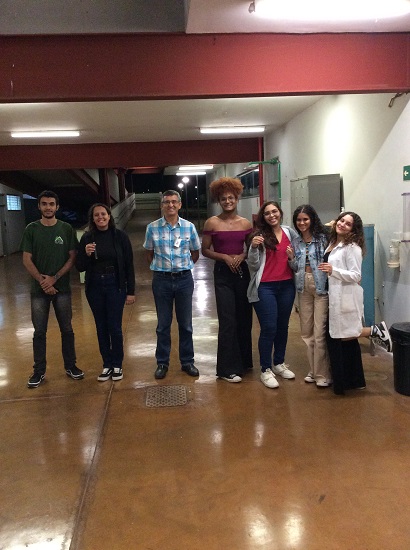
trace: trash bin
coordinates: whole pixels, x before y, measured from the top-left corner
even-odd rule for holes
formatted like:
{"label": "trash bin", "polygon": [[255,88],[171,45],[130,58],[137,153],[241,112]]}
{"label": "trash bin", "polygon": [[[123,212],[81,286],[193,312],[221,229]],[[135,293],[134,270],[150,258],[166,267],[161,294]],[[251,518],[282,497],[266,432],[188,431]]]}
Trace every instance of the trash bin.
{"label": "trash bin", "polygon": [[397,392],[404,395],[410,396],[410,322],[394,323],[390,328],[390,332],[393,344],[393,356],[394,378],[394,387]]}

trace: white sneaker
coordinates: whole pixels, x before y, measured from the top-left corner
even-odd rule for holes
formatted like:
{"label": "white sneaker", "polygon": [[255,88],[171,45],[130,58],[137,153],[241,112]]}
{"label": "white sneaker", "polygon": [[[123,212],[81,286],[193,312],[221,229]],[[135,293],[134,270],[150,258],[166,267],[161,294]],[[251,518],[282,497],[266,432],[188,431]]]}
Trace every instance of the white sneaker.
{"label": "white sneaker", "polygon": [[314,376],[312,372],[309,372],[305,378],[304,379],[305,382],[310,383],[314,383],[315,381],[315,380]]}
{"label": "white sneaker", "polygon": [[316,382],[316,386],[319,387],[328,387],[332,384],[332,380],[320,380]]}
{"label": "white sneaker", "polygon": [[232,383],[238,383],[242,381],[242,379],[239,375],[233,374],[229,374],[231,375],[225,376],[227,377],[221,376],[219,378],[229,382]]}
{"label": "white sneaker", "polygon": [[283,378],[286,379],[293,379],[295,378],[295,374],[290,370],[288,365],[284,363],[273,366],[272,369],[274,374],[279,375]]}
{"label": "white sneaker", "polygon": [[278,380],[277,382],[276,378],[271,369],[267,368],[266,371],[262,371],[260,377],[261,380],[264,385],[269,388],[277,388],[279,385]]}
{"label": "white sneaker", "polygon": [[388,352],[392,352],[392,342],[390,334],[386,324],[383,320],[381,323],[377,324],[371,326],[371,333],[370,338],[380,345],[384,347]]}

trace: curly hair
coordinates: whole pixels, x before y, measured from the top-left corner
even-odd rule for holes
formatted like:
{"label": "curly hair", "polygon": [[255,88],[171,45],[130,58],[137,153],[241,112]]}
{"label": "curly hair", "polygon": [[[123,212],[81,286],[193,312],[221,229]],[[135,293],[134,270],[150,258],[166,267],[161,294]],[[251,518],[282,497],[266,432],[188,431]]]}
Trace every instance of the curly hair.
{"label": "curly hair", "polygon": [[218,202],[221,195],[226,192],[230,192],[234,195],[236,199],[240,196],[243,190],[243,186],[239,179],[235,178],[226,177],[222,177],[210,183],[209,189],[210,195],[213,202]]}
{"label": "curly hair", "polygon": [[89,208],[88,215],[88,230],[91,231],[96,231],[97,227],[94,221],[93,217],[94,209],[97,207],[103,207],[106,211],[107,213],[110,217],[108,225],[109,228],[115,228],[115,222],[113,217],[111,213],[111,209],[106,205],[102,203],[95,203]]}
{"label": "curly hair", "polygon": [[348,244],[355,243],[362,249],[362,255],[364,255],[366,251],[363,224],[362,220],[359,215],[353,212],[349,211],[340,213],[336,220],[331,229],[329,240],[330,244],[335,244],[337,241],[336,225],[339,220],[348,215],[352,217],[353,223],[351,231],[344,239],[344,244]]}
{"label": "curly hair", "polygon": [[272,205],[276,207],[280,213],[280,221],[282,224],[283,216],[283,212],[279,204],[275,201],[267,201],[262,204],[256,216],[255,223],[255,231],[251,234],[249,238],[249,243],[252,239],[252,238],[258,235],[262,236],[264,239],[264,243],[265,247],[276,251],[276,246],[279,244],[275,234],[272,230],[271,226],[267,222],[264,216],[264,211],[268,205]]}

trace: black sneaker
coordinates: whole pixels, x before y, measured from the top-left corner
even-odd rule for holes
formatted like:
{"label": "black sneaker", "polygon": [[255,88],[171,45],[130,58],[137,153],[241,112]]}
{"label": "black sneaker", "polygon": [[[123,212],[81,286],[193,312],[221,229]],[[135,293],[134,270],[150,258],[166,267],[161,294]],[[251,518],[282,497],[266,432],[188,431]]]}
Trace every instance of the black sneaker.
{"label": "black sneaker", "polygon": [[34,372],[29,379],[27,385],[28,388],[34,388],[39,386],[44,379],[46,374],[42,373]]}
{"label": "black sneaker", "polygon": [[123,377],[122,367],[114,367],[112,376],[112,380],[114,381],[118,381],[122,379]]}
{"label": "black sneaker", "polygon": [[113,368],[111,367],[104,367],[101,373],[98,377],[97,380],[100,381],[106,381],[110,379],[113,373]]}
{"label": "black sneaker", "polygon": [[385,322],[383,321],[378,324],[372,325],[370,338],[371,338],[377,343],[383,346],[388,352],[392,352],[392,342],[389,331]]}
{"label": "black sneaker", "polygon": [[66,374],[73,379],[76,380],[84,378],[84,372],[76,367],[77,366],[74,366],[69,369],[66,369]]}

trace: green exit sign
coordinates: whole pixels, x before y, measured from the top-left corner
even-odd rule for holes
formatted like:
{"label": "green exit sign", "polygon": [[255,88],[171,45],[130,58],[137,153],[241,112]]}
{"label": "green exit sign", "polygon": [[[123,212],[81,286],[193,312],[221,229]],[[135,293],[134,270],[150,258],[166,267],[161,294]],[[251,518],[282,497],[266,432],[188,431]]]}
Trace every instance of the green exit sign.
{"label": "green exit sign", "polygon": [[403,169],[403,181],[410,180],[410,166],[404,166]]}

